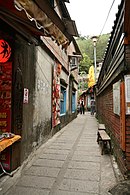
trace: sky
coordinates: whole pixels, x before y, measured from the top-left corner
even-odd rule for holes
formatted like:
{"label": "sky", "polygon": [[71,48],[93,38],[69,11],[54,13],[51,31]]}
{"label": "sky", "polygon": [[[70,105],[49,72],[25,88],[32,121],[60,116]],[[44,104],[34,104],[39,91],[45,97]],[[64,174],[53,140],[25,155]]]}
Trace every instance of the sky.
{"label": "sky", "polygon": [[[114,24],[114,20],[116,19],[116,14],[118,11],[118,6],[121,2],[121,0],[79,0],[70,0],[70,3],[66,3],[67,8],[70,14],[72,21],[73,19],[76,23],[77,29],[79,34],[83,36],[91,35],[92,36],[97,36],[101,34],[103,34],[110,33]],[[102,30],[106,20],[111,6],[113,2],[114,1],[114,3],[107,21],[103,31]]]}

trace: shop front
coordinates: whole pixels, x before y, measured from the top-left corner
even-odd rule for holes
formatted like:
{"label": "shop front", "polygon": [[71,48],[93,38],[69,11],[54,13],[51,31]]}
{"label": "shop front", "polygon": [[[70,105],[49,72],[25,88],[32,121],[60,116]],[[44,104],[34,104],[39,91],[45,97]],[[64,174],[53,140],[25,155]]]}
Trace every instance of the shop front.
{"label": "shop front", "polygon": [[[2,145],[3,135],[7,133],[15,133],[17,134],[19,132],[14,132],[12,122],[12,114],[13,114],[12,110],[13,104],[12,105],[13,95],[13,62],[14,44],[14,40],[13,35],[12,37],[13,32],[11,32],[9,26],[4,23],[5,22],[0,21],[2,27],[0,31],[0,140]],[[5,147],[5,148],[1,153],[1,159],[0,161],[2,162],[3,166],[7,171],[11,171],[18,167],[20,163],[20,157],[19,146],[20,148],[19,142],[18,142],[13,144],[13,145],[9,147]]]}

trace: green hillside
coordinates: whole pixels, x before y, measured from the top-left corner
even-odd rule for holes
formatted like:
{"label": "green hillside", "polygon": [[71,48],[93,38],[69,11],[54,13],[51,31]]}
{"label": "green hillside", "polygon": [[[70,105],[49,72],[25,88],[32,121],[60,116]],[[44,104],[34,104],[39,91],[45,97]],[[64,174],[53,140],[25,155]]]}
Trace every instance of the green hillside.
{"label": "green hillside", "polygon": [[[93,52],[94,48],[93,43],[90,36],[86,37],[84,37],[80,36],[80,37],[76,39],[76,41],[80,49],[83,56],[83,58],[81,62],[80,63],[79,70],[80,74],[81,72],[85,72],[87,75],[90,66],[94,63],[94,57]],[[98,63],[102,62],[104,54],[106,49],[110,34],[105,34],[100,36],[97,42],[96,49],[96,53],[97,63]]]}

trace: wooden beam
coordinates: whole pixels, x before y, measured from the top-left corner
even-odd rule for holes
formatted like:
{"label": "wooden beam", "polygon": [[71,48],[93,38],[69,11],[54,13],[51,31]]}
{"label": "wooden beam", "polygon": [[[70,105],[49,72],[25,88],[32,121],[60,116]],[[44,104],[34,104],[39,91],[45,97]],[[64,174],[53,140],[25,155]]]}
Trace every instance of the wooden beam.
{"label": "wooden beam", "polygon": [[126,111],[125,96],[125,85],[123,80],[120,85],[120,90],[121,94],[120,97],[121,101],[120,106],[120,145],[123,151],[127,150],[126,149],[126,139],[125,141],[126,135],[126,121],[125,123],[126,119]]}

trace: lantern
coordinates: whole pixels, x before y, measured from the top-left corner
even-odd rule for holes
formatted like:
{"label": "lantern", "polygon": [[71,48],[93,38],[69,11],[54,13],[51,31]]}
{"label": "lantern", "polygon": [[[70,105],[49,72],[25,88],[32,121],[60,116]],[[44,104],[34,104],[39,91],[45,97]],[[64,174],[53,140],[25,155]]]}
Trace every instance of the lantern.
{"label": "lantern", "polygon": [[0,39],[0,63],[4,63],[8,61],[11,55],[11,47],[9,45],[4,39]]}

